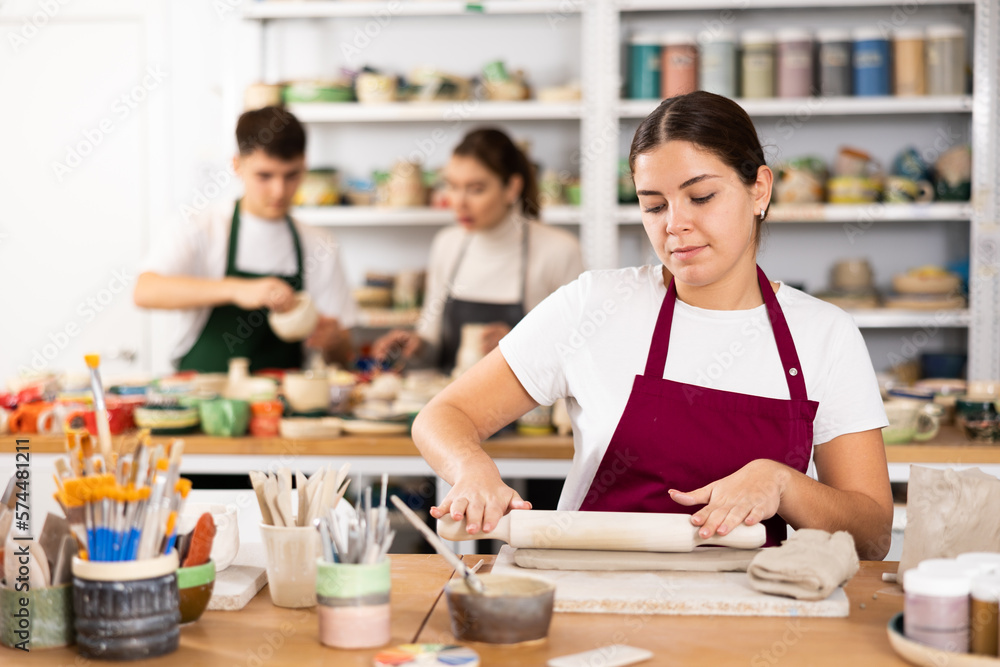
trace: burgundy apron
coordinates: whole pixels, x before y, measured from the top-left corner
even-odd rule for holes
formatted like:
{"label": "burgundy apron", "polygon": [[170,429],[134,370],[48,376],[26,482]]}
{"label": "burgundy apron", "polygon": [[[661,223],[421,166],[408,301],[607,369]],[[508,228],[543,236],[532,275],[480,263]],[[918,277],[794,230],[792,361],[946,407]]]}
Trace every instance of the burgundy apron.
{"label": "burgundy apron", "polygon": [[[681,383],[663,378],[676,299],[676,288],[672,278],[656,322],[644,375],[637,375],[624,411],[580,510],[694,514],[700,507],[687,507],[673,502],[667,490],[692,491],[732,474],[754,459],[773,459],[805,474],[810,459],[817,402],[808,400],[804,379],[790,331],[770,283],[758,265],[757,273],[760,289],[772,327],[790,395],[790,400],[753,396]],[[768,546],[777,546],[787,535],[787,524],[777,515],[764,521]]]}

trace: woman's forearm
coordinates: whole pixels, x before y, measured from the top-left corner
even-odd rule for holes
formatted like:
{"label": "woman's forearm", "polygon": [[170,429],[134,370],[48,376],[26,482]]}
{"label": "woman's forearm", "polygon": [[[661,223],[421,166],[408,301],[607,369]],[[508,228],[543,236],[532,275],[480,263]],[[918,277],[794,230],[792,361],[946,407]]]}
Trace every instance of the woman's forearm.
{"label": "woman's forearm", "polygon": [[431,403],[418,414],[412,429],[412,439],[423,457],[439,476],[450,485],[454,485],[457,480],[467,475],[482,475],[500,480],[499,472],[495,464],[481,446],[482,439],[470,418],[461,409],[442,401]]}
{"label": "woman's forearm", "polygon": [[880,503],[870,496],[858,491],[840,490],[819,482],[791,468],[785,468],[788,479],[779,504],[778,514],[795,529],[814,528],[832,532],[844,530],[852,534],[859,557],[865,560],[881,560],[887,554],[891,538],[892,510],[891,498]]}

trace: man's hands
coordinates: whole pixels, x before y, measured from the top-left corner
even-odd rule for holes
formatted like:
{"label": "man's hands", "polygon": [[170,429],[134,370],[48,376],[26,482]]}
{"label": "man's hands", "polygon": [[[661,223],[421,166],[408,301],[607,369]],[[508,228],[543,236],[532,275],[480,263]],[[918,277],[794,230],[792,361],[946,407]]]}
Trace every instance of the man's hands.
{"label": "man's hands", "polygon": [[255,310],[261,308],[268,308],[276,312],[283,312],[294,306],[294,291],[290,285],[282,279],[274,277],[266,277],[253,279],[228,277],[224,280],[230,285],[232,290],[231,299],[232,303],[246,310]]}

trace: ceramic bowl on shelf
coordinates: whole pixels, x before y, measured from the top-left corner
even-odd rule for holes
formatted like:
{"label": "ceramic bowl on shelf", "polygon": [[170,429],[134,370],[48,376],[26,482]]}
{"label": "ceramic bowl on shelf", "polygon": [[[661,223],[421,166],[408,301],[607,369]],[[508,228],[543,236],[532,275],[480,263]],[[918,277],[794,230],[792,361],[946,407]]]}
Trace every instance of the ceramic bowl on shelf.
{"label": "ceramic bowl on shelf", "polygon": [[957,399],[955,403],[955,423],[963,432],[967,439],[975,443],[989,444],[998,440],[998,429],[1000,425],[995,398],[985,398],[979,399],[966,396]]}
{"label": "ceramic bowl on shelf", "polygon": [[957,274],[944,273],[933,275],[926,275],[911,273],[898,274],[893,277],[893,287],[899,294],[926,294],[945,295],[957,292],[961,285],[961,279]]}

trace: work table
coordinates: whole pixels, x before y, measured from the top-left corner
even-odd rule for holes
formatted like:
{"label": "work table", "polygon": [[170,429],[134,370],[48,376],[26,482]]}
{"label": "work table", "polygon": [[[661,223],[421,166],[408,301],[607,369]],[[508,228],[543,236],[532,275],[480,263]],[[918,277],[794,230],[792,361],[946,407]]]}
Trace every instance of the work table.
{"label": "work table", "polygon": [[[618,642],[652,650],[656,656],[649,664],[686,666],[748,664],[752,667],[771,665],[862,665],[872,667],[907,665],[890,649],[885,630],[890,617],[902,610],[903,598],[900,586],[881,581],[882,572],[895,572],[896,562],[863,562],[860,571],[846,587],[851,612],[847,618],[814,618],[628,615],[555,613],[548,638],[535,644],[512,646],[470,644],[480,655],[482,665],[543,665],[550,658],[596,648]],[[288,665],[307,667],[333,664],[370,667],[377,650],[341,651],[319,645],[316,609],[284,609],[272,606],[266,586],[241,612],[206,612],[200,621],[182,629],[180,650],[166,657],[128,664],[194,667]],[[438,594],[453,572],[438,555],[392,555],[392,645],[411,642],[456,643],[450,629],[446,599]],[[80,659],[73,648],[36,652],[23,662],[41,667],[99,663]],[[12,664],[21,654],[0,647],[0,664]],[[465,556],[469,564],[485,558],[483,572],[490,570],[494,556]]]}

